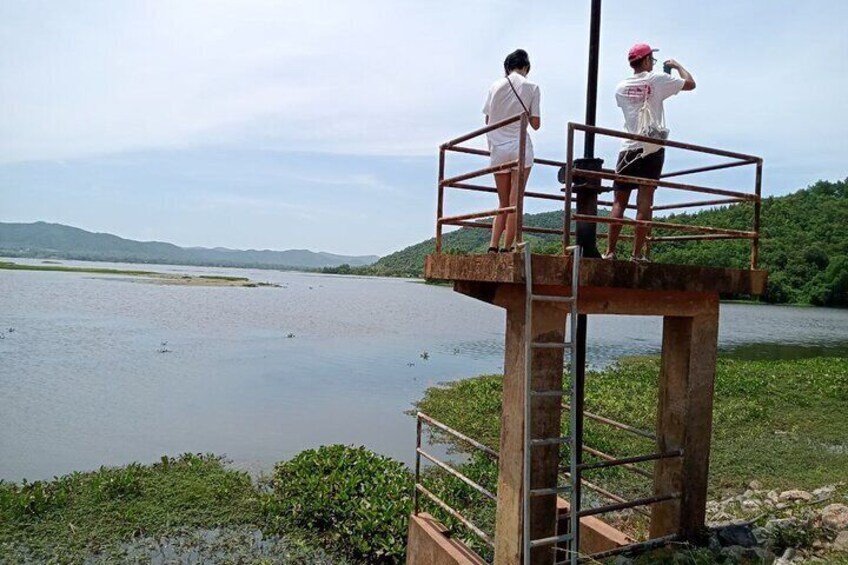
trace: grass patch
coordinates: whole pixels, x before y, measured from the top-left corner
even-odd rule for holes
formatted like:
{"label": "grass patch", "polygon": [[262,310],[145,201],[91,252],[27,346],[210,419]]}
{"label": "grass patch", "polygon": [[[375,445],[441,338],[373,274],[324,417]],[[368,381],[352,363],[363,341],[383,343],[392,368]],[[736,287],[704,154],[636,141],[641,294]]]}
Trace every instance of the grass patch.
{"label": "grass patch", "polygon": [[[746,361],[719,358],[717,365],[710,477],[710,494],[715,497],[740,488],[756,478],[768,488],[812,488],[844,479],[848,464],[848,359],[815,358],[795,361]],[[655,429],[659,361],[656,357],[627,359],[604,371],[587,373],[586,382],[586,409],[648,430]],[[500,375],[486,375],[429,389],[416,408],[496,449],[500,435],[501,379]],[[651,442],[591,420],[585,420],[585,444],[618,456],[637,455],[651,450]],[[620,467],[586,473],[587,480],[601,483],[628,497],[647,495],[648,481]],[[650,463],[641,466],[650,472]]]}
{"label": "grass patch", "polygon": [[198,278],[202,279],[215,280],[228,281],[232,282],[241,281],[248,281],[249,279],[245,277],[226,276],[206,275],[199,275]]}
{"label": "grass patch", "polygon": [[211,528],[228,525],[261,524],[263,516],[257,493],[246,473],[227,468],[223,459],[219,456],[186,454],[177,458],[165,458],[153,465],[133,464],[118,468],[105,468],[89,473],[74,473],[49,481],[24,482],[17,484],[0,482],[0,561],[18,562],[23,554],[38,562],[81,563],[88,554],[112,551],[123,541],[143,536],[158,536],[172,533],[178,529],[196,527]]}

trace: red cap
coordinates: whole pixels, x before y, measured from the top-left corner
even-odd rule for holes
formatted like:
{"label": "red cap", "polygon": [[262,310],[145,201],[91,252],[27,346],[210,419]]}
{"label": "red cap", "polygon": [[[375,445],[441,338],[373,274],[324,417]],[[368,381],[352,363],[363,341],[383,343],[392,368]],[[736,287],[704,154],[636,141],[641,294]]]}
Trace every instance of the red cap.
{"label": "red cap", "polygon": [[632,61],[640,59],[654,52],[658,51],[658,49],[653,49],[647,44],[643,43],[639,43],[631,47],[628,53],[628,61]]}

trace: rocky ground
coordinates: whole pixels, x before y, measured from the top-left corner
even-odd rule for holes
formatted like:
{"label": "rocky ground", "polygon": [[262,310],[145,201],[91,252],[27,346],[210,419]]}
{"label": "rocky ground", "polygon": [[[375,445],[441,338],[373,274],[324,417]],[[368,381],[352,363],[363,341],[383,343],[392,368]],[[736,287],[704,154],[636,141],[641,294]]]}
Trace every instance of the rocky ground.
{"label": "rocky ground", "polygon": [[776,565],[792,563],[827,563],[837,559],[848,559],[848,499],[843,484],[825,486],[809,492],[801,490],[767,490],[754,480],[743,494],[718,501],[709,502],[707,507],[709,524],[714,528],[710,543],[711,549],[734,556],[743,556],[754,553],[767,563],[771,558]]}
{"label": "rocky ground", "polygon": [[707,550],[685,551],[673,556],[666,550],[642,556],[636,559],[620,557],[614,561],[615,565],[625,565],[662,562],[667,563],[716,563],[729,564],[744,563],[774,565],[784,565],[809,563],[848,564],[848,490],[844,483],[825,486],[812,491],[794,490],[781,491],[764,489],[758,481],[753,481],[743,493],[720,500],[707,502],[707,516],[710,533]]}

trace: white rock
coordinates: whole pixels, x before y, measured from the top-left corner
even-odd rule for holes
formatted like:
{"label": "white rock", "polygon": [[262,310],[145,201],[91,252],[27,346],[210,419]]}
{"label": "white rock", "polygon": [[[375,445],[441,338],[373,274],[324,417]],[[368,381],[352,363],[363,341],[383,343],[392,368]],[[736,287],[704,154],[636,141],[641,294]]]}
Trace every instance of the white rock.
{"label": "white rock", "polygon": [[756,496],[756,493],[752,490],[746,490],[743,495],[742,495],[744,499],[750,499]]}
{"label": "white rock", "polygon": [[790,490],[782,492],[779,496],[779,500],[784,501],[796,501],[800,500],[807,501],[812,500],[813,495],[808,492],[801,490]]}
{"label": "white rock", "polygon": [[841,504],[831,504],[822,509],[821,514],[822,523],[824,526],[833,530],[842,530],[848,528],[848,506]]}
{"label": "white rock", "polygon": [[778,502],[779,500],[779,495],[777,491],[773,490],[772,490],[767,493],[767,498],[773,502]]}
{"label": "white rock", "polygon": [[811,492],[817,498],[822,498],[828,496],[836,490],[836,486],[824,486],[816,489]]}
{"label": "white rock", "polygon": [[763,488],[761,482],[757,480],[754,480],[749,483],[749,488],[755,491],[760,490]]}
{"label": "white rock", "polygon": [[746,510],[755,510],[760,509],[761,505],[758,501],[754,500],[746,500],[742,502],[742,508]]}
{"label": "white rock", "polygon": [[832,546],[834,550],[848,553],[848,530],[844,530],[839,533],[834,541]]}
{"label": "white rock", "polygon": [[782,556],[774,561],[772,565],[790,565],[794,562],[797,552],[794,548],[787,548],[784,552]]}

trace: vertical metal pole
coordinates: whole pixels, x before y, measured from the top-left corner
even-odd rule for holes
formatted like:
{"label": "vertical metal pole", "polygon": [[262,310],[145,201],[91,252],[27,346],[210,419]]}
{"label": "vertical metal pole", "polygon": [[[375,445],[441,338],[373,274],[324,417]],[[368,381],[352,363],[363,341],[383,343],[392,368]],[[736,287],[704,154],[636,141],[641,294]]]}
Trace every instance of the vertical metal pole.
{"label": "vertical metal pole", "polygon": [[567,253],[565,249],[571,245],[571,214],[573,174],[572,176],[573,162],[574,140],[574,130],[573,125],[570,121],[567,128],[566,162],[565,185],[564,223],[563,230],[563,254]]}
{"label": "vertical metal pole", "polygon": [[[574,361],[576,365],[574,375],[574,394],[572,410],[577,415],[572,432],[574,436],[575,452],[573,456],[576,466],[582,465],[583,441],[583,417],[585,393],[585,383],[587,316],[581,313],[577,318],[577,340]],[[592,0],[591,12],[589,57],[587,91],[586,124],[591,126],[595,125],[596,117],[599,51],[601,4],[601,0]],[[596,234],[594,230],[577,230],[577,245],[590,256],[596,252]],[[578,201],[578,209],[594,209],[593,214],[597,214],[597,192],[584,189],[578,193],[578,199],[583,199],[583,207]],[[571,512],[579,513],[581,504],[582,489],[580,472],[574,478],[574,498],[577,508],[571,508]],[[584,158],[594,158],[594,133],[585,132]],[[586,202],[591,199],[594,204]]]}
{"label": "vertical metal pole", "polygon": [[436,224],[436,242],[435,251],[437,254],[441,253],[442,241],[442,228],[441,219],[443,215],[444,186],[443,185],[445,169],[445,147],[441,145],[439,155],[438,191],[437,201]]}
{"label": "vertical metal pole", "polygon": [[[582,453],[582,439],[574,435],[579,423],[582,424],[582,412],[572,409],[570,413],[570,420],[569,433],[573,435],[570,443],[569,464],[569,471],[572,482],[572,494],[570,502],[569,531],[572,536],[569,546],[570,552],[569,561],[572,565],[576,565],[579,552],[579,545],[580,535],[579,524],[580,502],[582,477],[578,465],[578,453]],[[582,253],[581,247],[577,246],[574,250],[572,257],[572,284],[571,327],[570,337],[572,352],[576,349],[577,342],[576,330],[579,326],[576,319],[579,283],[579,266]],[[570,401],[573,407],[578,401],[576,384],[577,380],[577,366],[572,354],[572,363],[570,368],[571,378]]]}
{"label": "vertical metal pole", "polygon": [[517,190],[516,213],[516,226],[515,243],[521,243],[523,240],[523,212],[524,190],[524,181],[526,177],[525,158],[528,121],[528,117],[525,112],[520,118],[519,158],[517,178],[514,176],[517,186],[512,189]]}
{"label": "vertical metal pole", "polygon": [[754,203],[753,231],[756,233],[752,240],[751,257],[751,269],[757,269],[758,265],[760,226],[761,200],[762,173],[763,163],[762,159],[758,159],[756,167],[755,193],[757,197]]}
{"label": "vertical metal pole", "polygon": [[[592,0],[591,7],[590,32],[586,108],[585,125],[594,126],[596,122],[597,92],[598,80],[601,0]],[[601,182],[584,179],[579,180],[576,192],[576,205],[578,213],[586,215],[598,215],[598,194]],[[597,224],[593,223],[579,222],[576,227],[577,237],[577,244],[582,247],[584,256],[598,258],[600,254],[597,249]],[[587,130],[584,135],[584,156],[582,160],[578,160],[577,167],[592,170],[600,170],[603,162],[594,158],[595,142],[595,133]]]}
{"label": "vertical metal pole", "polygon": [[[601,8],[601,0],[592,0],[591,8],[589,58],[587,87],[586,124],[592,126],[596,125],[596,115],[599,57],[600,24]],[[585,132],[584,158],[594,158],[595,136],[593,132]]]}
{"label": "vertical metal pole", "polygon": [[420,510],[419,503],[419,495],[418,486],[420,483],[420,469],[421,457],[420,453],[422,434],[422,422],[419,416],[416,419],[416,451],[415,474],[414,503],[414,515],[418,515]]}

